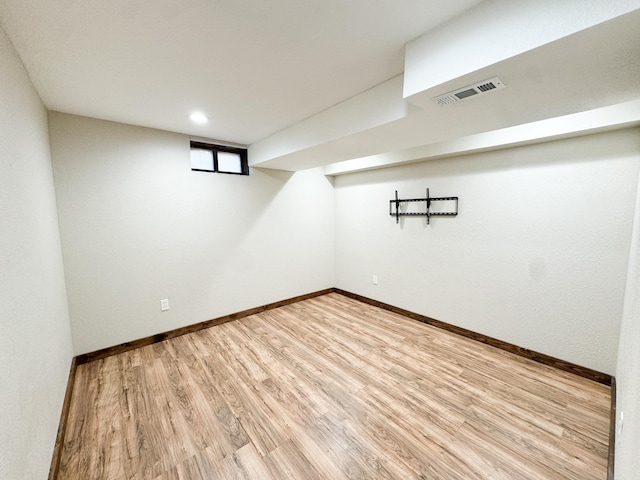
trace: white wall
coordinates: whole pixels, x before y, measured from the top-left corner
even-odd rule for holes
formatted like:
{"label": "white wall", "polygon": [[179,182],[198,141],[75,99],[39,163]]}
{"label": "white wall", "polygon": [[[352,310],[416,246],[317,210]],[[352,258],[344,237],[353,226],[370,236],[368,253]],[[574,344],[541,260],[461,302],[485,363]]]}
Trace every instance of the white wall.
{"label": "white wall", "polygon": [[0,327],[2,331],[0,340],[0,478],[7,480],[46,479],[50,464],[72,356],[71,340],[49,148],[46,112],[16,52],[0,27]]}
{"label": "white wall", "polygon": [[[614,373],[640,157],[640,142],[637,130],[624,130],[585,137],[335,177],[336,221],[336,287],[353,292],[609,374]],[[460,213],[456,218],[434,217],[428,227],[423,218],[404,217],[399,224],[387,213],[396,188],[401,198],[423,197],[428,186],[432,196],[460,196]],[[374,273],[379,276],[379,286],[371,284]]]}
{"label": "white wall", "polygon": [[640,190],[637,198],[625,298],[621,329],[618,360],[616,373],[617,387],[617,428],[620,428],[620,417],[624,413],[624,421],[616,439],[616,455],[615,478],[623,480],[640,478],[640,302]]}
{"label": "white wall", "polygon": [[[49,118],[55,180],[75,353],[80,354],[272,302],[332,287],[334,283],[333,250],[333,189],[331,181],[318,169],[295,173],[255,169],[251,176],[234,176],[190,171],[188,136],[52,112]],[[160,312],[162,298],[170,298],[171,310]]]}

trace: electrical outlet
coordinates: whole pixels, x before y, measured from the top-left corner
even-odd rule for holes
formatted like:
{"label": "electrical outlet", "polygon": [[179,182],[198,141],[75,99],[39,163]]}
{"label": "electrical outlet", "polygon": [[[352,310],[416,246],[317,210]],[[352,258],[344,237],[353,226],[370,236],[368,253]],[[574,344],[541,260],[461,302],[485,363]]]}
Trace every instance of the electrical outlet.
{"label": "electrical outlet", "polygon": [[620,415],[618,429],[618,433],[617,431],[618,436],[621,435],[623,427],[623,424],[624,414],[621,410]]}
{"label": "electrical outlet", "polygon": [[163,299],[160,301],[161,305],[161,311],[165,311],[169,310],[169,299]]}
{"label": "electrical outlet", "polygon": [[373,283],[373,285],[378,285],[378,277],[377,275],[373,275],[372,279]]}

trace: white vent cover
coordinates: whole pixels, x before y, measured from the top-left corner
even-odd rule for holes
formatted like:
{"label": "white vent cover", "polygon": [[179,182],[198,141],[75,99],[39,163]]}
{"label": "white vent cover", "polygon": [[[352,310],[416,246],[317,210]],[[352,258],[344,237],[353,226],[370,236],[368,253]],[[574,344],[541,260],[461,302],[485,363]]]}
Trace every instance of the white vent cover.
{"label": "white vent cover", "polygon": [[479,82],[433,98],[436,103],[441,106],[448,105],[473,96],[483,94],[493,90],[506,88],[505,86],[497,76],[489,79]]}

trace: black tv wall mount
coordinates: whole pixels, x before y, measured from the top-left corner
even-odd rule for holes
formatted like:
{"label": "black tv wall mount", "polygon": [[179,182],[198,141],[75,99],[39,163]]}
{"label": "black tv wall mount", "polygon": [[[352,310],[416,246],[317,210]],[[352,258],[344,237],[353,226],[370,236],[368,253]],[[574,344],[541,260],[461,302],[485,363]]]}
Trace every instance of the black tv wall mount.
{"label": "black tv wall mount", "polygon": [[[396,223],[399,223],[399,218],[402,216],[426,216],[427,225],[431,216],[456,216],[458,213],[458,197],[430,197],[429,188],[426,188],[426,198],[403,199],[399,199],[397,189],[395,192],[395,199],[390,200],[389,213],[396,218]],[[451,201],[455,202],[455,211],[441,212],[443,211],[431,211],[431,203],[437,201]],[[425,211],[419,211],[413,212],[401,211],[401,204],[409,202],[425,202],[426,207]]]}

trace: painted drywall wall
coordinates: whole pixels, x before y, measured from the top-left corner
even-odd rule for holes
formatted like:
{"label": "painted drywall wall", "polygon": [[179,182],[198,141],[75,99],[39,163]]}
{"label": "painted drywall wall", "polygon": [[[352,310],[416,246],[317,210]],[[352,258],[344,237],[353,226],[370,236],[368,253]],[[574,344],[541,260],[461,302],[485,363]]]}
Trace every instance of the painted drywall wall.
{"label": "painted drywall wall", "polygon": [[[614,374],[640,158],[640,145],[637,128],[516,148],[340,176],[335,178],[336,238],[336,286],[375,299],[599,371]],[[429,225],[420,217],[403,217],[398,225],[389,214],[389,202],[397,189],[401,198],[424,198],[427,186],[432,196],[460,196],[458,217],[433,217]],[[372,283],[372,275],[378,275],[378,286]]]}
{"label": "painted drywall wall", "polygon": [[46,112],[18,56],[0,27],[0,328],[0,440],[0,477],[7,480],[46,479],[51,461],[72,355],[71,339],[48,138],[47,117]]}
{"label": "painted drywall wall", "polygon": [[640,408],[640,191],[639,189],[636,205],[624,306],[621,326],[616,375],[617,385],[617,403],[616,407],[617,419],[616,457],[615,464],[615,478],[623,480],[639,478],[640,472]]}
{"label": "painted drywall wall", "polygon": [[[190,171],[189,138],[183,135],[52,112],[49,118],[55,181],[75,352],[80,354],[258,306],[331,287],[334,283],[333,250],[333,183],[318,169],[295,173],[254,169],[249,177]],[[160,299],[170,299],[170,311],[160,312]]]}

